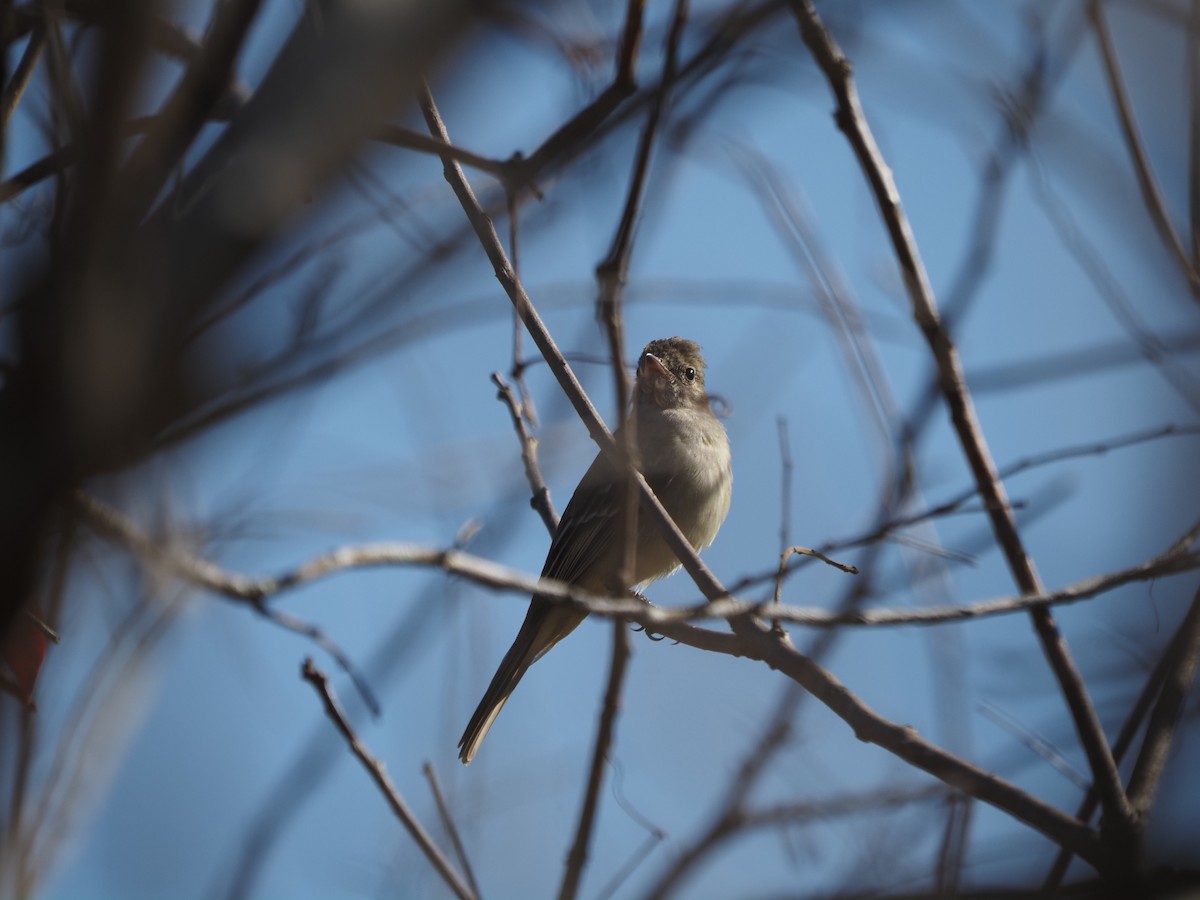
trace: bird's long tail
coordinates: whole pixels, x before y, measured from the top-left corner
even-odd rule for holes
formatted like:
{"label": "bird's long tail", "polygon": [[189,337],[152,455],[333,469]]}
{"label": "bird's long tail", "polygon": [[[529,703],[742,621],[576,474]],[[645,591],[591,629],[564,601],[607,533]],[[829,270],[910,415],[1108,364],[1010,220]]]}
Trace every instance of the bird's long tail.
{"label": "bird's long tail", "polygon": [[559,605],[535,599],[516,638],[504,657],[458,743],[460,759],[464,765],[472,761],[500,711],[530,666],[583,620],[585,615]]}

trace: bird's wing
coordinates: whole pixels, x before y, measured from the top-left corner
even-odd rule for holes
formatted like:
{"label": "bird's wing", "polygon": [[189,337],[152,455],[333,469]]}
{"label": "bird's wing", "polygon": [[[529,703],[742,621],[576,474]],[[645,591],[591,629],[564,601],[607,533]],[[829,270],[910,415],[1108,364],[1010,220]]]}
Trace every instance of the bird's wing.
{"label": "bird's wing", "polygon": [[[576,489],[565,510],[547,556],[541,575],[569,583],[579,583],[599,563],[611,554],[619,530],[616,520],[621,510],[621,497],[613,465],[601,453],[594,461]],[[660,500],[668,496],[675,478],[668,474],[652,473],[646,476],[648,483]],[[657,527],[650,523],[646,523],[639,516],[639,527]]]}
{"label": "bird's wing", "polygon": [[615,523],[620,507],[612,466],[601,453],[594,461],[577,487],[566,508],[554,537],[541,575],[570,583],[578,583],[610,550],[614,541]]}

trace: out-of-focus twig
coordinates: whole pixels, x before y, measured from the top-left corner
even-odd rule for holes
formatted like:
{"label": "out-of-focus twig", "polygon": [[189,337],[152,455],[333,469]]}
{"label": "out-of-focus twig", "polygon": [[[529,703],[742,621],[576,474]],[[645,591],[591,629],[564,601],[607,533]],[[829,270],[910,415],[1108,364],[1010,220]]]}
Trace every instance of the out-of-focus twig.
{"label": "out-of-focus twig", "polygon": [[1200,414],[1200,384],[1188,368],[1169,352],[1165,341],[1143,322],[1136,305],[1124,292],[1110,270],[1103,254],[1090,241],[1068,206],[1059,198],[1038,158],[1034,155],[1030,169],[1035,197],[1066,248],[1076,259],[1081,269],[1095,286],[1097,295],[1108,307],[1117,321],[1127,333],[1144,359],[1157,370],[1196,413]]}
{"label": "out-of-focus twig", "polygon": [[668,896],[690,870],[709,855],[715,847],[747,826],[747,806],[751,792],[775,756],[786,744],[791,734],[792,718],[804,692],[793,683],[785,687],[759,738],[747,753],[729,785],[716,812],[699,836],[681,851],[648,891],[647,896],[655,900]]}
{"label": "out-of-focus twig", "polygon": [[1120,121],[1123,135],[1147,210],[1166,247],[1176,259],[1195,298],[1200,300],[1200,274],[1194,266],[1171,221],[1171,217],[1155,177],[1136,124],[1130,99],[1126,90],[1103,5],[1099,0],[1090,0],[1087,9],[1096,35],[1109,85]]}
{"label": "out-of-focus twig", "polygon": [[191,584],[246,603],[260,615],[279,626],[309,639],[326,651],[352,681],[372,715],[379,716],[381,707],[370,685],[343,649],[321,629],[299,618],[269,607],[266,602],[270,595],[247,588],[249,581],[242,576],[229,574],[211,562],[178,548],[170,547],[141,532],[133,522],[112,507],[81,491],[75,494],[76,507],[90,526],[104,537],[118,541],[144,563],[161,565]]}
{"label": "out-of-focus twig", "polygon": [[205,36],[202,53],[191,61],[184,75],[162,107],[152,128],[130,154],[122,168],[121,212],[131,218],[131,222],[138,220],[160,192],[165,179],[212,113],[233,78],[237,56],[258,14],[262,0],[226,0],[214,7],[213,17]]}
{"label": "out-of-focus twig", "polygon": [[523,181],[532,179],[551,162],[579,147],[607,120],[620,104],[634,94],[637,88],[635,69],[642,36],[645,0],[628,0],[624,28],[618,51],[613,81],[587,106],[561,126],[524,160],[518,160]]}
{"label": "out-of-focus twig", "polygon": [[1189,212],[1193,269],[1200,269],[1200,0],[1192,0],[1188,21],[1187,44],[1187,62],[1189,93],[1189,131],[1188,154]]}
{"label": "out-of-focus twig", "polygon": [[[1170,423],[1161,427],[1136,431],[1104,440],[1073,445],[1023,457],[1000,469],[1000,478],[1006,480],[1018,474],[1053,463],[1089,456],[1102,456],[1116,450],[1169,437],[1200,436],[1200,426],[1181,426]],[[874,544],[915,523],[963,512],[979,512],[964,508],[967,502],[979,494],[979,487],[975,485],[930,508],[914,514],[889,520],[860,535],[828,541],[819,549],[823,554]],[[782,573],[777,569],[746,576],[729,585],[731,593],[738,594],[749,587],[773,578],[777,583],[781,574],[786,577],[797,571],[807,560],[803,559],[785,568]]]}
{"label": "out-of-focus twig", "polygon": [[31,29],[26,47],[18,64],[4,88],[0,106],[0,130],[7,127],[32,77],[45,46],[45,25],[39,21]]}

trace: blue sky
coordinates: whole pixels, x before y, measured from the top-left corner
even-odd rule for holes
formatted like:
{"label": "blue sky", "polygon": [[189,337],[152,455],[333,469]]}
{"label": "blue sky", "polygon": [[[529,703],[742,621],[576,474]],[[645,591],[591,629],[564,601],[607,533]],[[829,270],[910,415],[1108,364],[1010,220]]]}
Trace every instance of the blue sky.
{"label": "blue sky", "polygon": [[[678,332],[705,347],[709,388],[727,401],[736,481],[731,515],[705,559],[724,582],[773,567],[779,548],[781,466],[777,420],[785,418],[795,470],[790,541],[813,547],[870,528],[889,455],[808,281],[736,164],[747,147],[769,163],[861,312],[894,404],[909,410],[927,378],[928,351],[910,319],[891,250],[861,172],[831,117],[832,101],[789,21],[752,40],[764,77],[724,94],[678,153],[659,147],[633,258],[625,320],[628,350]],[[334,732],[298,671],[307,654],[333,675],[328,656],[225,600],[140,581],[127,556],[99,543],[76,562],[67,613],[40,687],[42,738],[52,748],[126,607],[144,590],[177,617],[136,668],[115,674],[94,741],[75,763],[83,787],[43,894],[50,897],[224,896],[250,827],[279,783],[297,805],[260,861],[252,897],[438,896],[436,879]],[[341,248],[325,308],[334,314],[376,291],[386,302],[376,328],[405,323],[405,341],[327,381],[253,411],[126,475],[93,487],[149,529],[163,529],[232,570],[273,574],[333,547],[382,540],[449,545],[468,520],[481,525],[468,549],[527,572],[539,572],[549,539],[529,504],[515,436],[488,376],[511,367],[511,310],[480,249],[469,243],[427,280],[393,281],[422,251],[406,240],[409,219],[381,217]],[[333,681],[367,743],[428,827],[437,819],[421,765],[437,767],[487,897],[538,896],[556,890],[580,803],[608,667],[610,624],[589,621],[530,672],[469,769],[455,760],[455,741],[524,614],[527,602],[427,571],[385,568],[337,575],[280,597],[279,608],[320,625],[364,668],[384,707],[378,720],[364,713],[344,676]],[[1025,156],[1011,172],[991,265],[957,337],[969,382],[973,374],[1131,338],[1052,220],[1056,202],[1140,321],[1161,337],[1195,332],[1196,306],[1152,230],[1124,153],[1093,40],[1086,33]],[[904,4],[837,21],[869,118],[893,170],[936,293],[948,292],[966,251],[985,155],[1002,130],[995,92],[1012,88],[1028,60],[1028,4]],[[635,636],[618,735],[583,893],[593,897],[648,838],[628,804],[667,835],[616,894],[640,896],[707,823],[786,684],[763,666]],[[825,664],[872,707],[1068,810],[1080,790],[980,710],[995,709],[1051,742],[1071,767],[1087,766],[1027,617],[1013,616],[930,630],[906,628],[844,633]],[[1136,563],[1162,551],[1194,521],[1196,436],[1167,439],[1032,470],[1008,484],[1012,499],[1029,503],[1021,536],[1050,588]],[[681,896],[811,894],[857,883],[921,888],[937,855],[938,821],[924,809],[751,834],[721,851],[682,887]],[[521,276],[563,350],[595,354],[605,347],[592,313],[593,275],[620,216],[634,135],[626,130],[577,163],[522,209]],[[607,61],[581,83],[546,46],[510,34],[491,44],[476,36],[432,83],[451,135],[465,147],[497,158],[532,149],[608,77]],[[1143,362],[974,396],[996,463],[1166,425],[1194,426],[1197,412],[1153,367]],[[1116,730],[1138,681],[1195,593],[1195,574],[1125,588],[1057,615],[1110,732]],[[940,520],[885,551],[876,605],[963,603],[1012,594],[1015,588],[978,513]],[[760,803],[808,800],[930,780],[854,734],[810,697],[754,798]],[[1116,4],[1112,14],[1148,147],[1180,228],[1186,227],[1183,41],[1153,16]],[[461,225],[437,159],[371,147],[354,179],[317,201],[292,243],[400,198],[435,233]],[[544,365],[529,369],[544,471],[559,510],[596,451]],[[993,810],[977,806],[966,878],[977,884],[1046,870],[1055,849],[1032,830]],[[211,340],[231,371],[282,340],[312,261]],[[1179,862],[1196,839],[1195,776],[1179,769],[1195,752],[1195,729],[1181,737],[1152,833],[1155,852]],[[969,471],[942,409],[919,448],[921,503],[933,505],[969,486]],[[270,1],[241,71],[253,86],[298,9]],[[850,576],[811,565],[786,585],[785,602],[831,608]],[[612,34],[616,11],[546,13],[578,36]],[[610,372],[602,365],[575,368],[602,414],[614,420]],[[38,156],[32,121],[17,114],[6,172]],[[699,592],[681,574],[652,587],[656,604],[692,602]],[[657,71],[665,9],[652,4],[645,71]],[[329,761],[286,778],[305,751]],[[1074,12],[1065,5],[1050,14],[1053,35]],[[964,559],[922,550],[931,539]],[[696,112],[690,95],[674,107],[677,116]],[[1180,361],[1195,380],[1195,354]]]}

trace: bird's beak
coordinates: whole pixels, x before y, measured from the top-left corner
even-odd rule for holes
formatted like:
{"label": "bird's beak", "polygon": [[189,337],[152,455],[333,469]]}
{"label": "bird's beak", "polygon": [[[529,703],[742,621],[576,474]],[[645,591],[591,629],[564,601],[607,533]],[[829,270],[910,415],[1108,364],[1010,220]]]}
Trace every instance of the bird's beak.
{"label": "bird's beak", "polygon": [[645,353],[643,356],[638,368],[638,378],[648,377],[652,380],[657,379],[673,380],[673,376],[661,360],[657,357],[649,353]]}
{"label": "bird's beak", "polygon": [[676,379],[670,371],[660,359],[652,354],[645,352],[639,363],[637,375],[637,387],[639,392],[661,408],[665,408],[670,404],[672,392],[671,387]]}
{"label": "bird's beak", "polygon": [[645,353],[642,357],[638,367],[637,377],[640,390],[644,393],[653,393],[656,389],[669,383],[675,379],[669,370],[659,358],[649,353]]}

